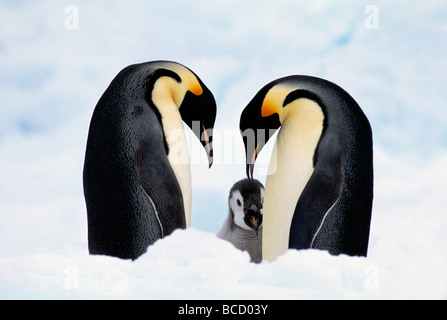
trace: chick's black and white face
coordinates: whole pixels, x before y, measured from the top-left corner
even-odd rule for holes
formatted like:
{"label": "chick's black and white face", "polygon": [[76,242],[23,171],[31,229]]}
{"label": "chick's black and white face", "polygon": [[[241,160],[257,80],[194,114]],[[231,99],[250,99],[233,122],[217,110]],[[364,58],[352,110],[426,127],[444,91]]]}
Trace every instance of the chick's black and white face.
{"label": "chick's black and white face", "polygon": [[258,182],[253,185],[241,184],[238,189],[238,184],[235,185],[230,192],[229,205],[234,215],[234,223],[238,226],[246,230],[258,230],[262,225],[262,205],[264,197],[264,189],[261,184]]}

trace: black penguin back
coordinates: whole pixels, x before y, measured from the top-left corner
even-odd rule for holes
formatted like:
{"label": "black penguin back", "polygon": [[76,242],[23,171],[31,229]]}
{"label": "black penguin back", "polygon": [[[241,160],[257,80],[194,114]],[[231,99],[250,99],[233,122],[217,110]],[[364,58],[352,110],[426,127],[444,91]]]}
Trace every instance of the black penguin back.
{"label": "black penguin back", "polygon": [[151,82],[147,80],[153,72],[153,66],[149,63],[130,66],[122,70],[111,83],[100,99],[95,109],[91,120],[86,150],[83,177],[88,219],[89,250],[91,254],[101,254],[133,259],[145,252],[147,247],[162,236],[161,227],[150,199],[139,184],[135,163],[135,156],[138,149],[142,144],[149,145],[153,157],[161,158],[157,162],[167,170],[167,178],[174,180],[174,197],[181,197],[181,192],[166,156],[166,146],[159,116],[147,97]]}
{"label": "black penguin back", "polygon": [[[370,226],[373,195],[373,152],[372,131],[369,121],[356,101],[344,90],[335,84],[325,80],[312,77],[303,76],[295,79],[301,89],[310,92],[322,109],[325,117],[323,131],[314,156],[314,171],[299,199],[293,220],[291,229],[295,228],[297,232],[291,232],[291,246],[300,248],[309,247],[327,250],[333,254],[345,254],[366,256],[367,252]],[[315,229],[303,231],[300,227],[308,225],[309,217],[303,212],[320,205],[319,214],[324,214],[323,221],[315,225]],[[309,234],[306,239],[300,238],[300,234]],[[319,197],[313,196],[318,188]]]}

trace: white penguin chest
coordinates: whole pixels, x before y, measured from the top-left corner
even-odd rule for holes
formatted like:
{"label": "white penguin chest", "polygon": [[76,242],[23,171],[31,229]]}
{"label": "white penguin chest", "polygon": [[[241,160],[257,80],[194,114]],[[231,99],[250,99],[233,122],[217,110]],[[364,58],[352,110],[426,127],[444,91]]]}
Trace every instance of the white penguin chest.
{"label": "white penguin chest", "polygon": [[298,106],[291,105],[287,108],[297,108],[287,115],[287,119],[283,123],[277,137],[270,161],[269,173],[267,177],[265,186],[264,217],[263,258],[271,261],[288,249],[290,227],[297,202],[313,171],[313,157],[322,133],[324,116],[319,106],[314,102],[306,99],[307,103],[302,103]]}
{"label": "white penguin chest", "polygon": [[174,104],[171,106],[163,108],[162,117],[162,123],[165,136],[169,149],[168,160],[174,172],[182,192],[187,227],[189,227],[191,223],[191,176],[190,161],[188,147],[182,119],[177,107]]}

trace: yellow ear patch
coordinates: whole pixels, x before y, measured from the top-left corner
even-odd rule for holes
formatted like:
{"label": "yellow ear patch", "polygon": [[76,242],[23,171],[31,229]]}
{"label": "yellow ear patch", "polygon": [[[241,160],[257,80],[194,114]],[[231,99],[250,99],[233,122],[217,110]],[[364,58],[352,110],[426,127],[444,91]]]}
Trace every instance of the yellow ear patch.
{"label": "yellow ear patch", "polygon": [[192,71],[180,64],[173,62],[166,61],[160,63],[160,67],[175,72],[180,77],[181,81],[179,82],[174,78],[167,76],[162,76],[155,82],[153,91],[152,92],[152,99],[155,104],[160,107],[161,106],[168,101],[172,101],[179,107],[181,105],[187,91],[191,91],[194,95],[199,96],[203,93],[203,89],[198,79]]}
{"label": "yellow ear patch", "polygon": [[200,84],[196,76],[189,69],[182,65],[175,63],[168,63],[167,67],[172,71],[176,72],[182,80],[182,82],[184,85],[186,90],[191,91],[194,95],[198,96],[202,94],[203,93],[203,89]]}
{"label": "yellow ear patch", "polygon": [[270,89],[267,93],[264,99],[261,109],[261,113],[262,117],[267,117],[272,115],[277,113],[279,116],[282,110],[282,105],[286,96],[292,91],[296,89],[291,86],[284,84],[278,84]]}
{"label": "yellow ear patch", "polygon": [[189,87],[189,91],[191,91],[194,95],[199,96],[203,93],[203,90],[199,83],[198,82],[196,83],[191,84],[190,89]]}
{"label": "yellow ear patch", "polygon": [[267,117],[272,115],[275,113],[279,113],[278,103],[277,105],[276,101],[273,101],[265,99],[262,105],[261,109],[261,113],[262,117]]}

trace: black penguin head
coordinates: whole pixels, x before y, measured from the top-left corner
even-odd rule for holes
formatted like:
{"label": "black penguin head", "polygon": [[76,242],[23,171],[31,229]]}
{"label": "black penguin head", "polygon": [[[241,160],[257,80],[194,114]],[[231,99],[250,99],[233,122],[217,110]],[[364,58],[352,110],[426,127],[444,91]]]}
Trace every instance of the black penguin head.
{"label": "black penguin head", "polygon": [[202,94],[197,96],[190,91],[187,92],[179,109],[182,119],[191,129],[201,142],[207,154],[208,158],[209,167],[211,167],[213,160],[213,149],[212,145],[213,131],[216,115],[216,103],[214,97],[211,92],[203,83],[199,78],[198,79],[203,90]]}
{"label": "black penguin head", "polygon": [[260,90],[249,103],[242,112],[240,119],[240,129],[244,144],[246,153],[246,174],[249,179],[253,179],[254,164],[259,153],[271,137],[281,125],[278,114],[274,114],[267,116],[263,116],[261,111],[264,99],[267,93],[276,83],[270,83]]}
{"label": "black penguin head", "polygon": [[207,154],[210,168],[213,162],[212,133],[216,116],[216,103],[213,95],[210,91],[196,74],[186,67],[178,63],[167,61],[159,61],[160,67],[154,71],[150,94],[153,104],[158,108],[167,100],[174,102],[177,106],[183,122],[189,126],[202,144]]}
{"label": "black penguin head", "polygon": [[323,112],[325,111],[319,97],[311,92],[306,90],[300,89],[297,78],[303,76],[289,76],[272,81],[261,89],[244,109],[240,118],[240,129],[244,144],[246,153],[246,172],[249,179],[253,178],[254,165],[257,157],[260,152],[265,145],[283,123],[288,115],[286,108],[289,104],[298,99],[303,98],[309,99],[314,101],[321,107]]}
{"label": "black penguin head", "polygon": [[264,186],[257,180],[243,179],[234,184],[230,191],[229,198],[229,204],[230,210],[233,215],[234,223],[241,228],[247,230],[254,230],[258,235],[258,231],[262,224],[262,213],[264,193]]}

